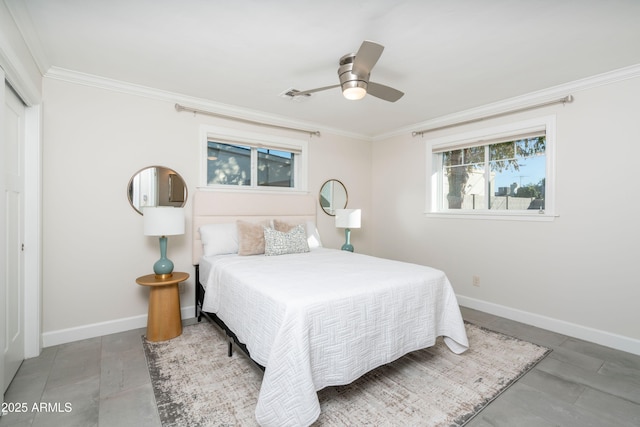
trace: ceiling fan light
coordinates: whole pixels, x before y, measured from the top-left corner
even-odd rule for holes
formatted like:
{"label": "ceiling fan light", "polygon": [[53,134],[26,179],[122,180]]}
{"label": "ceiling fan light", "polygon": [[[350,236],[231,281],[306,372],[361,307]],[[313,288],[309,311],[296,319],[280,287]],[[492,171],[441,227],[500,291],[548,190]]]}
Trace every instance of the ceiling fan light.
{"label": "ceiling fan light", "polygon": [[364,88],[356,87],[354,88],[348,88],[343,91],[343,94],[346,99],[351,100],[359,100],[363,98],[366,94],[366,90]]}
{"label": "ceiling fan light", "polygon": [[359,100],[363,98],[367,94],[366,87],[366,82],[362,81],[348,81],[350,82],[345,82],[342,86],[343,91],[343,95],[346,99],[351,100]]}

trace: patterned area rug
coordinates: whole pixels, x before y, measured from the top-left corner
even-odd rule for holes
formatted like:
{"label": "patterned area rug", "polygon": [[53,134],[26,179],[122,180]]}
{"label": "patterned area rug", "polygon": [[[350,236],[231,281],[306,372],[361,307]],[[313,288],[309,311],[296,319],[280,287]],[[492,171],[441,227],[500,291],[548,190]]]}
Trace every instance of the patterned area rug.
{"label": "patterned area rug", "polygon": [[[390,364],[375,369],[349,385],[325,388],[319,392],[322,414],[313,426],[336,426],[359,425],[394,426],[418,425],[425,426],[462,426],[549,353],[548,349],[466,323],[470,349],[461,355],[452,354],[440,337],[434,347],[411,353]],[[184,327],[182,335],[172,340],[158,343],[143,342],[162,426],[257,426],[254,413],[263,373],[243,354],[236,350],[231,358],[227,358],[227,343],[224,333],[212,324],[204,321],[200,324]]]}

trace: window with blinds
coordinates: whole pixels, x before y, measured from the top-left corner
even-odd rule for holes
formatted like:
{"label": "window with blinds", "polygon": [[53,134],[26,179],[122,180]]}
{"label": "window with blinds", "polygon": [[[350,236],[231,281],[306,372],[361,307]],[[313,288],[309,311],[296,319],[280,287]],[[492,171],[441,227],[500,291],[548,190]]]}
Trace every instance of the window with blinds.
{"label": "window with blinds", "polygon": [[553,161],[554,119],[547,117],[539,120],[530,121],[433,140],[429,142],[432,169],[429,175],[432,182],[428,186],[432,191],[430,213],[506,214],[547,214],[551,212],[548,198],[553,183],[551,178]]}
{"label": "window with blinds", "polygon": [[306,190],[306,142],[275,137],[271,135],[259,135],[236,131],[223,131],[217,129],[205,132],[206,157],[204,161],[205,180],[208,187],[231,187],[255,189],[281,189]]}

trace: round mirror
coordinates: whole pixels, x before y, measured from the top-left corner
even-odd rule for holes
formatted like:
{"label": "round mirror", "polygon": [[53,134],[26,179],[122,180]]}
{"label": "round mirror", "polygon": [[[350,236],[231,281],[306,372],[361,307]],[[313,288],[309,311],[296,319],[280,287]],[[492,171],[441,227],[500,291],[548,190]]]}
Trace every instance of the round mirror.
{"label": "round mirror", "polygon": [[130,204],[141,215],[143,207],[171,206],[176,207],[183,207],[186,202],[188,193],[186,185],[182,177],[172,169],[160,166],[152,166],[140,170],[133,175],[128,184],[127,193]]}
{"label": "round mirror", "polygon": [[341,181],[334,179],[330,179],[323,184],[320,190],[319,201],[321,207],[327,215],[335,216],[335,209],[343,209],[346,207],[348,199],[347,190]]}

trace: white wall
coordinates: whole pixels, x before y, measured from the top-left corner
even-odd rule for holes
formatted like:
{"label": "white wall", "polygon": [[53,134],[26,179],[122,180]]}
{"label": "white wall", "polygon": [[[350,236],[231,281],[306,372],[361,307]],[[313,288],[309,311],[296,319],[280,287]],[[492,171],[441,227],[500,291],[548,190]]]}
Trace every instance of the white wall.
{"label": "white wall", "polygon": [[[373,143],[373,220],[375,232],[373,251],[376,255],[427,264],[445,270],[463,304],[630,351],[640,353],[640,310],[640,282],[637,277],[640,202],[637,196],[640,123],[640,78],[626,80],[574,93],[575,102],[565,106],[560,105],[428,134],[421,138],[408,134]],[[557,115],[556,173],[558,218],[551,222],[531,222],[429,218],[424,215],[426,179],[425,175],[426,139],[548,114]],[[481,276],[481,287],[472,286],[472,275]],[[403,171],[389,174],[374,174],[382,170]]]}
{"label": "white wall", "polygon": [[[291,138],[309,138],[305,134],[277,131],[210,117],[176,112],[173,102],[108,90],[51,78],[44,78],[43,225],[43,328],[45,346],[145,324],[148,290],[135,284],[135,278],[148,273],[159,256],[158,239],[142,236],[142,217],[133,211],[126,196],[127,183],[135,172],[146,166],[159,165],[170,167],[182,175],[191,195],[197,189],[199,176],[200,128],[202,124],[242,128],[254,132],[279,133]],[[342,180],[348,188],[351,206],[364,208],[364,225],[371,210],[370,187],[371,149],[370,142],[325,133],[310,140],[309,192],[317,194],[323,182],[331,177]],[[194,272],[191,263],[191,237],[187,235],[169,237],[168,254],[178,271]],[[318,206],[318,224],[326,247],[340,247],[344,235],[333,226],[333,218],[324,214]],[[190,277],[181,301],[183,307],[194,306],[194,277]],[[354,232],[353,244],[364,252],[371,247],[367,237]],[[187,201],[187,230],[190,230],[191,204]]]}

